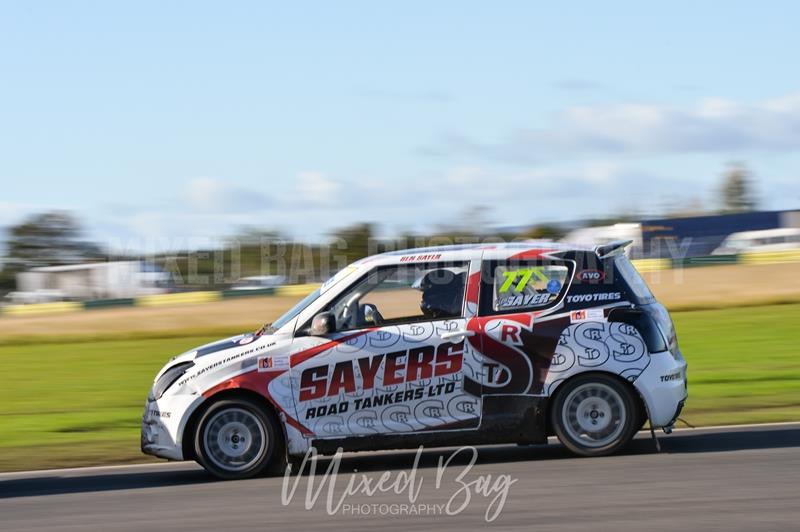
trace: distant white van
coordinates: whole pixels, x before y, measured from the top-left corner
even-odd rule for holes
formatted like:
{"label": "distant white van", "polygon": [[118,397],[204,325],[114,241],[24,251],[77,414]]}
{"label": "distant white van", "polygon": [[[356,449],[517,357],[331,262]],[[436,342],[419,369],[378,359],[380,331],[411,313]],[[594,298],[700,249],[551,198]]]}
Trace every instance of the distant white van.
{"label": "distant white van", "polygon": [[730,234],[712,253],[714,255],[735,254],[743,252],[780,251],[800,248],[800,228],[781,228],[775,229],[739,232]]}

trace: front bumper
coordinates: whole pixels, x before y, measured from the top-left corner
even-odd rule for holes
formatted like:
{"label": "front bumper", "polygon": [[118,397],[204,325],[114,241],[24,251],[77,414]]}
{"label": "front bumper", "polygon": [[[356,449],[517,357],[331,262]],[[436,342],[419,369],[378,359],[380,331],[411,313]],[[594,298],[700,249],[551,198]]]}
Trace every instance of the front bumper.
{"label": "front bumper", "polygon": [[183,460],[182,439],[184,429],[191,414],[202,401],[202,396],[192,395],[181,395],[165,396],[156,401],[151,394],[146,401],[142,419],[141,434],[141,449],[143,453],[171,460]]}
{"label": "front bumper", "polygon": [[687,381],[687,364],[680,356],[676,358],[670,351],[650,354],[650,363],[633,384],[646,404],[651,423],[655,427],[665,427],[674,422],[688,396]]}

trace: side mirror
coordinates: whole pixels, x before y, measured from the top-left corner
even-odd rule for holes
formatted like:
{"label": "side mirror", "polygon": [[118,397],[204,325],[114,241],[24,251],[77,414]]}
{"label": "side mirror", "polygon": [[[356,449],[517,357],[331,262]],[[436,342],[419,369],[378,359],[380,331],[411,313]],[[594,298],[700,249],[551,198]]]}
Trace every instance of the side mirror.
{"label": "side mirror", "polygon": [[309,330],[309,334],[315,336],[322,336],[335,331],[336,326],[335,317],[332,312],[323,312],[314,316],[312,320],[310,329]]}

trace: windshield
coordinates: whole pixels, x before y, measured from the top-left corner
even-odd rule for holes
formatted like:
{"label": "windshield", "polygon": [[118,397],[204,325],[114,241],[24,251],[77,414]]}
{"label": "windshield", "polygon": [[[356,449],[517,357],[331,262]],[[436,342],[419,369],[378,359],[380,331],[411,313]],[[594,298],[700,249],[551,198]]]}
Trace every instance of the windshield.
{"label": "windshield", "polygon": [[292,320],[309,305],[315,301],[320,296],[321,290],[318,288],[309,294],[296,304],[288,311],[274,322],[268,327],[268,332],[275,332]]}

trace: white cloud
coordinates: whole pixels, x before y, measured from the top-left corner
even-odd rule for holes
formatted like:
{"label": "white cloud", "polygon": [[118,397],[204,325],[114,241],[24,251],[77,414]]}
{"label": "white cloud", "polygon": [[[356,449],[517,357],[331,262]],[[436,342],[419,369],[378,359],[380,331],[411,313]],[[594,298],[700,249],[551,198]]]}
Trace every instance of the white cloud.
{"label": "white cloud", "polygon": [[444,142],[445,148],[427,148],[430,153],[442,152],[475,154],[492,158],[522,162],[538,161],[585,154],[607,153],[636,155],[666,153],[724,152],[751,150],[790,151],[800,148],[800,92],[752,104],[720,99],[706,99],[688,107],[654,104],[623,104],[570,107],[559,114],[550,126],[542,128],[524,128],[511,133],[506,140],[494,143],[483,142],[457,135],[450,135]]}
{"label": "white cloud", "polygon": [[185,188],[183,195],[188,207],[192,210],[201,213],[215,213],[219,214],[263,210],[270,206],[266,197],[258,191],[246,188],[227,181],[211,178],[198,178],[190,181]]}
{"label": "white cloud", "polygon": [[[538,164],[521,167],[483,163],[443,168],[403,179],[359,176],[345,179],[333,173],[310,171],[299,173],[282,186],[270,190],[270,202],[258,192],[240,185],[213,179],[200,179],[185,183],[177,197],[159,200],[147,205],[113,205],[105,209],[81,212],[91,236],[118,249],[147,251],[212,246],[217,238],[235,234],[245,226],[279,230],[286,235],[306,239],[321,239],[332,231],[357,222],[376,222],[384,235],[407,229],[427,231],[439,224],[459,225],[479,231],[492,229],[475,213],[490,212],[489,221],[504,227],[547,221],[562,221],[632,212],[657,213],[667,204],[679,204],[684,201],[708,201],[716,176],[705,173],[705,179],[676,172],[673,167],[654,167],[652,162],[634,162],[616,157],[588,159],[584,157],[572,162]],[[786,199],[779,207],[798,198],[792,177],[787,177],[769,194]],[[19,215],[31,207],[15,206]]]}
{"label": "white cloud", "polygon": [[302,202],[309,202],[317,205],[326,206],[336,205],[339,200],[339,196],[340,192],[343,188],[343,184],[325,175],[324,173],[316,171],[307,171],[299,173],[296,185],[297,199]]}
{"label": "white cloud", "polygon": [[486,176],[486,172],[484,168],[473,166],[469,166],[467,167],[459,167],[455,168],[446,174],[444,179],[448,186],[457,187],[473,187],[481,185]]}
{"label": "white cloud", "polygon": [[583,165],[582,178],[585,182],[600,185],[613,185],[620,175],[625,175],[628,170],[618,163],[614,162],[600,161]]}
{"label": "white cloud", "polygon": [[[535,222],[576,220],[588,217],[637,212],[646,213],[658,212],[669,204],[692,200],[706,201],[707,187],[701,183],[693,182],[688,187],[689,178],[677,179],[666,174],[652,171],[643,166],[623,164],[617,161],[600,159],[573,163],[551,164],[519,169],[490,165],[473,165],[456,167],[442,173],[440,178],[427,180],[423,193],[413,202],[403,202],[405,219],[421,222],[429,226],[435,223],[461,223],[468,226],[473,223],[469,216],[463,216],[470,207],[485,207],[491,210],[490,221],[500,225],[521,225]],[[392,213],[388,206],[382,209],[388,215]]]}

